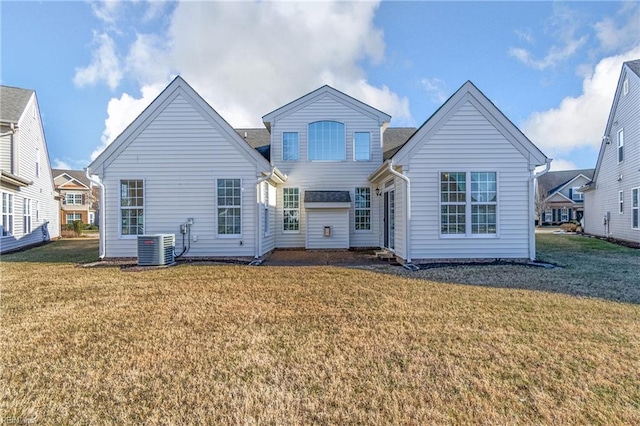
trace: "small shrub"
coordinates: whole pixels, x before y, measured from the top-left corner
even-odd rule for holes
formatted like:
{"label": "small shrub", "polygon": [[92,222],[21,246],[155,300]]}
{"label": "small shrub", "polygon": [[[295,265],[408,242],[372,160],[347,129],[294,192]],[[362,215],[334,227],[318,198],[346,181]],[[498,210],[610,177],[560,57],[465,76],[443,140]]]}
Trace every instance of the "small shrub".
{"label": "small shrub", "polygon": [[73,230],[76,236],[78,237],[82,236],[84,224],[83,223],[81,220],[77,220],[79,221],[74,221],[72,224]]}
{"label": "small shrub", "polygon": [[564,223],[560,225],[560,228],[565,231],[568,232],[576,232],[576,230],[578,226],[577,224],[569,222],[570,223]]}

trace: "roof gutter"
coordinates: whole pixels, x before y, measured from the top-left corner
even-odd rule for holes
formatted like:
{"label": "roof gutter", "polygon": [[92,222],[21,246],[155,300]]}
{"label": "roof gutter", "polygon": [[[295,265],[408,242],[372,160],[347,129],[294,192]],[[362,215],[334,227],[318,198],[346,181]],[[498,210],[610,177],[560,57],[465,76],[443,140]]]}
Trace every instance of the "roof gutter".
{"label": "roof gutter", "polygon": [[545,169],[537,173],[533,174],[529,177],[529,191],[530,195],[529,210],[530,223],[529,240],[529,260],[534,261],[536,257],[535,232],[535,216],[534,212],[535,194],[535,188],[534,181],[538,178],[550,171],[551,162],[554,160],[548,157],[546,160]]}
{"label": "roof gutter", "polygon": [[393,169],[393,160],[390,160],[387,164],[387,168],[390,173],[406,182],[406,195],[405,218],[406,223],[405,226],[405,260],[406,264],[410,265],[412,261],[411,256],[411,243],[410,239],[411,219],[411,181],[407,176],[400,173]]}
{"label": "roof gutter", "polygon": [[91,182],[95,184],[99,187],[100,191],[100,204],[101,208],[99,214],[100,218],[99,241],[99,259],[102,260],[105,258],[106,252],[106,236],[105,234],[106,230],[105,225],[106,227],[105,208],[105,187],[100,181],[96,180],[90,175],[90,170],[88,166],[85,170],[85,174],[87,178]]}

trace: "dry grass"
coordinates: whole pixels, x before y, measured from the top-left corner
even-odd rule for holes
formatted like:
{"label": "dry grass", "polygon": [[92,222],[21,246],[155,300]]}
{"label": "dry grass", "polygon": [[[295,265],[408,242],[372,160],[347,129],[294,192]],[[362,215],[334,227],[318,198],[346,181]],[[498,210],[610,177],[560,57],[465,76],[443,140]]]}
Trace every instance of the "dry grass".
{"label": "dry grass", "polygon": [[[331,267],[180,266],[167,269],[127,273],[115,268],[78,269],[71,263],[53,263],[63,250],[70,259],[90,260],[96,256],[95,241],[68,241],[2,258],[1,341],[1,415],[3,419],[37,420],[39,424],[404,424],[455,423],[640,424],[640,306],[539,291],[443,283],[373,271]],[[511,267],[526,272],[534,268]]]}

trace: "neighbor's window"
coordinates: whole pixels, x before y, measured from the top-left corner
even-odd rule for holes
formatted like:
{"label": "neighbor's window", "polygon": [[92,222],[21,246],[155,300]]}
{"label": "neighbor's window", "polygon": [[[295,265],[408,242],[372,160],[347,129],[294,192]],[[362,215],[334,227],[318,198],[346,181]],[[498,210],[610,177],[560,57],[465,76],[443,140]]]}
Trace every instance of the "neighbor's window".
{"label": "neighbor's window", "polygon": [[369,187],[355,188],[355,230],[358,231],[371,229],[371,191]]}
{"label": "neighbor's window", "polygon": [[68,205],[79,205],[83,204],[83,198],[81,193],[66,193],[65,198],[65,204]]}
{"label": "neighbor's window", "polygon": [[82,220],[82,216],[81,213],[67,213],[66,216],[66,222],[67,224],[71,224],[76,221],[80,221]]}
{"label": "neighbor's window", "polygon": [[13,194],[7,193],[2,193],[2,237],[9,236],[13,235],[14,229],[14,225],[13,221],[14,215],[14,198]]}
{"label": "neighbor's window", "polygon": [[620,129],[618,132],[617,136],[618,142],[618,163],[622,162],[624,159],[624,129]]}
{"label": "neighbor's window", "polygon": [[493,172],[444,172],[440,174],[441,235],[497,235],[497,174]]}
{"label": "neighbor's window", "polygon": [[354,161],[369,161],[371,148],[370,147],[370,132],[354,132],[354,143],[353,147],[354,151]]}
{"label": "neighbor's window", "polygon": [[551,223],[553,220],[553,210],[551,209],[546,209],[544,213],[544,222],[546,222]]}
{"label": "neighbor's window", "polygon": [[233,236],[237,236],[241,235],[241,179],[217,179],[218,231],[218,235]]}
{"label": "neighbor's window", "polygon": [[583,199],[583,193],[578,191],[580,187],[572,187],[572,197],[571,197],[573,201],[582,201]]}
{"label": "neighbor's window", "polygon": [[640,229],[640,210],[639,212],[640,204],[640,187],[632,189],[632,229]]}
{"label": "neighbor's window", "polygon": [[308,124],[308,159],[312,161],[326,160],[329,161],[342,161],[346,159],[345,148],[345,128],[343,123],[332,121],[320,121]]}
{"label": "neighbor's window", "polygon": [[569,220],[569,209],[565,207],[564,206],[561,210],[561,222],[568,222]]}
{"label": "neighbor's window", "polygon": [[32,229],[32,200],[25,198],[23,208],[23,233],[26,234],[31,233]]}
{"label": "neighbor's window", "polygon": [[120,203],[121,221],[120,232],[121,236],[132,236],[144,234],[144,189],[143,180],[120,180]]}
{"label": "neighbor's window", "polygon": [[283,230],[285,231],[295,232],[299,231],[300,222],[300,205],[299,188],[283,188]]}
{"label": "neighbor's window", "polygon": [[618,196],[619,202],[619,214],[623,214],[624,212],[624,198],[623,191],[619,191],[619,198]]}
{"label": "neighbor's window", "polygon": [[299,138],[297,132],[283,132],[283,160],[288,161],[297,161],[299,158]]}

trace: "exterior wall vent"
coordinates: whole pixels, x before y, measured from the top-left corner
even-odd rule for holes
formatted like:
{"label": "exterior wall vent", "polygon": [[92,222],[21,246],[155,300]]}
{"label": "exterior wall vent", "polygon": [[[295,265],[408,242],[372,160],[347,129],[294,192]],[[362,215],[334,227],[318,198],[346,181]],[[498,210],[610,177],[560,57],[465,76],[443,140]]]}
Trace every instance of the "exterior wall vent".
{"label": "exterior wall vent", "polygon": [[174,257],[175,235],[171,234],[159,234],[155,235],[140,235],[137,240],[138,262],[138,266],[160,266],[174,263]]}

